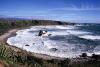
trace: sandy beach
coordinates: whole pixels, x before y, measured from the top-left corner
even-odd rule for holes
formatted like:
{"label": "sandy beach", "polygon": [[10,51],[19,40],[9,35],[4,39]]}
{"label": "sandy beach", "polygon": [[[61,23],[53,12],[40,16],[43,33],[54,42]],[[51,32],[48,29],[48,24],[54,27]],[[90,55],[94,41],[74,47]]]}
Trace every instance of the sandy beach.
{"label": "sandy beach", "polygon": [[16,35],[16,31],[19,29],[13,29],[11,30],[10,30],[4,34],[0,36],[0,41],[2,42],[6,42],[8,40],[6,39],[12,36]]}
{"label": "sandy beach", "polygon": [[14,46],[12,46],[8,44],[7,41],[8,38],[16,35],[16,32],[20,29],[12,29],[10,30],[4,34],[0,36],[0,42],[6,43],[9,45],[6,45],[8,47],[9,49],[9,47],[15,51],[21,51],[25,53],[30,54],[33,56],[38,57],[36,58],[41,58],[46,60],[57,59],[64,60],[65,58],[56,57],[43,54],[33,53],[34,52],[30,53],[32,52],[27,52],[27,51]]}

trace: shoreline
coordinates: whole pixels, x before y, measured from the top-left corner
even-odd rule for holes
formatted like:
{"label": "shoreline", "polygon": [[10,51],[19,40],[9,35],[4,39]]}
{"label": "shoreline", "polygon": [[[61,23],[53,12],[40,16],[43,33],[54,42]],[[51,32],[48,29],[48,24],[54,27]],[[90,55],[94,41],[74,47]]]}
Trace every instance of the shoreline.
{"label": "shoreline", "polygon": [[10,36],[11,37],[15,36],[17,31],[19,30],[17,29],[12,29],[8,31],[7,32],[0,36],[0,42],[5,42],[5,44],[7,40]]}
{"label": "shoreline", "polygon": [[[6,43],[7,44],[6,47],[8,47],[9,49],[9,47],[15,51],[17,51],[15,52],[19,51],[29,54],[31,53],[31,55],[37,57],[37,58],[41,58],[47,60],[57,59],[60,60],[65,60],[66,58],[57,57],[44,54],[35,53],[33,52],[29,52],[20,48],[16,47],[17,46],[12,46],[7,43],[7,39],[10,37],[11,37],[15,36],[17,31],[22,29],[10,29],[12,30],[8,30],[7,32],[0,36],[0,42],[2,43]],[[24,29],[25,29],[25,28],[24,27]]]}
{"label": "shoreline", "polygon": [[[30,55],[38,58],[41,58],[47,60],[56,59],[61,60],[65,60],[66,58],[59,57],[47,55],[45,54],[36,53],[27,51],[22,49],[15,46],[10,45],[7,43],[7,39],[10,37],[11,37],[15,36],[17,31],[20,30],[22,29],[19,29],[12,29],[8,31],[4,34],[0,36],[0,42],[5,43],[6,43],[6,45],[9,49],[9,47],[14,50],[14,51],[19,52],[19,51],[27,54],[32,54]],[[27,29],[25,28],[21,28],[23,29]],[[81,57],[77,57],[75,58],[79,58]],[[70,58],[68,59],[72,59],[74,58]],[[28,26],[28,28],[29,28],[29,27]]]}

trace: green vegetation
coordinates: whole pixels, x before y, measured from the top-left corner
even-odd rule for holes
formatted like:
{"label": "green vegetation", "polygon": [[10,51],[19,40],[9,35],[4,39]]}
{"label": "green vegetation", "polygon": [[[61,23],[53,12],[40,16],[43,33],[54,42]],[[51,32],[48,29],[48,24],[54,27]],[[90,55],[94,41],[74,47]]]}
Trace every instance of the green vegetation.
{"label": "green vegetation", "polygon": [[71,59],[73,60],[66,58],[65,60],[53,59],[49,60],[45,60],[41,58],[38,58],[34,56],[30,53],[25,51],[20,50],[16,51],[13,50],[12,47],[9,46],[4,43],[0,43],[0,66],[2,63],[4,67],[100,67],[100,56],[98,55],[94,55],[91,57],[86,57],[88,56],[77,58]]}
{"label": "green vegetation", "polygon": [[13,20],[9,19],[11,20],[7,19],[0,19],[0,35],[1,35],[10,29],[19,28],[28,27],[28,26],[41,25],[63,25],[70,24],[72,23],[68,23],[57,21],[43,20]]}
{"label": "green vegetation", "polygon": [[4,64],[4,66],[9,67],[67,67],[70,60],[69,59],[61,60],[55,59],[49,60],[45,60],[41,58],[37,58],[33,56],[30,54],[29,54],[26,52],[20,51],[22,52],[18,51],[15,51],[13,50],[8,46],[2,43],[0,43],[0,59],[6,61],[2,64]]}

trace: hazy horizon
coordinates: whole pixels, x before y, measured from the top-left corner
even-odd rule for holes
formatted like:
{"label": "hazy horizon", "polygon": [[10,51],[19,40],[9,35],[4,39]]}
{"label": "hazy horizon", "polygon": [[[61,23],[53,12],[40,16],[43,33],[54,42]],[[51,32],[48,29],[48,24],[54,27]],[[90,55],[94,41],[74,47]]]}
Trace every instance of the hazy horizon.
{"label": "hazy horizon", "polygon": [[0,0],[0,16],[7,17],[16,17],[31,18],[43,19],[52,20],[66,21],[75,22],[89,22],[100,23],[99,16],[100,18],[100,0],[41,0],[43,1],[39,0]]}

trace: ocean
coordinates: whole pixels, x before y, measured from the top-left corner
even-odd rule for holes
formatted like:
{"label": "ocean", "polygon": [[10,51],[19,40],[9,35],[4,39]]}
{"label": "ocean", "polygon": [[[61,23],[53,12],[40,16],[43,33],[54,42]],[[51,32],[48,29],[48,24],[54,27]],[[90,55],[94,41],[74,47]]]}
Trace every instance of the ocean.
{"label": "ocean", "polygon": [[[24,50],[25,50],[35,53],[44,54],[52,56],[66,58],[70,58],[77,57],[83,53],[87,53],[88,56],[89,54],[89,56],[95,53],[96,54],[100,54],[100,24],[76,24],[74,25],[59,25],[43,26],[33,26],[28,29],[26,29],[20,30],[16,32],[17,35],[13,37],[8,38],[7,43],[11,45],[15,46]],[[47,31],[47,34],[45,34],[42,36],[38,36],[38,34],[40,30]],[[50,34],[50,36],[47,35]]]}

